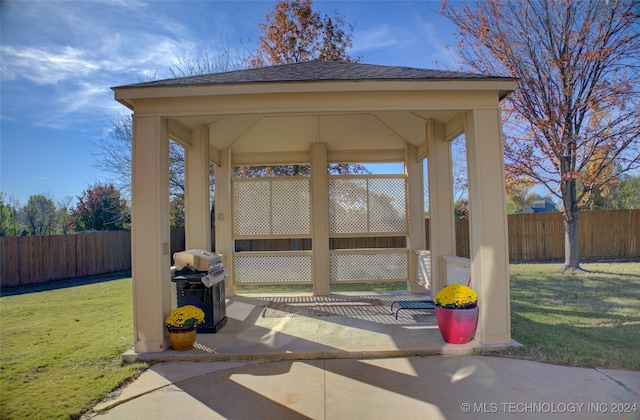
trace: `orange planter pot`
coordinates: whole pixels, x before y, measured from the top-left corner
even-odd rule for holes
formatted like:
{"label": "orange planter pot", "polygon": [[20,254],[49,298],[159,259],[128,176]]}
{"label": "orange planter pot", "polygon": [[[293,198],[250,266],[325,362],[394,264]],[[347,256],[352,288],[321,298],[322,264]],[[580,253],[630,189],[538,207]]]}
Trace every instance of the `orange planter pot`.
{"label": "orange planter pot", "polygon": [[169,331],[169,338],[171,345],[171,347],[175,350],[183,351],[192,349],[194,346],[196,338],[196,328],[195,326],[191,328],[178,328],[168,327]]}
{"label": "orange planter pot", "polygon": [[464,344],[469,342],[474,336],[477,324],[479,309],[478,307],[467,309],[449,309],[435,306],[435,312],[436,318],[440,332],[445,342],[453,344]]}

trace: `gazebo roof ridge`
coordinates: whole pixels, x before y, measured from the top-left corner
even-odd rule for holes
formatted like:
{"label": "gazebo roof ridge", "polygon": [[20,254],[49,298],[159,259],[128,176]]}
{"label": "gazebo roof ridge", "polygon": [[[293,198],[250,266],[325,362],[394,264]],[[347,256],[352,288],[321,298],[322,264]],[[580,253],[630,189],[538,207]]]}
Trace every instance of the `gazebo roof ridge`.
{"label": "gazebo roof ridge", "polygon": [[262,83],[290,83],[336,81],[352,82],[369,81],[384,81],[457,80],[473,80],[477,81],[486,80],[516,80],[510,77],[444,70],[428,69],[413,67],[315,60],[307,62],[293,63],[190,76],[150,81],[114,87],[113,89],[165,87],[211,86],[218,85],[236,85]]}

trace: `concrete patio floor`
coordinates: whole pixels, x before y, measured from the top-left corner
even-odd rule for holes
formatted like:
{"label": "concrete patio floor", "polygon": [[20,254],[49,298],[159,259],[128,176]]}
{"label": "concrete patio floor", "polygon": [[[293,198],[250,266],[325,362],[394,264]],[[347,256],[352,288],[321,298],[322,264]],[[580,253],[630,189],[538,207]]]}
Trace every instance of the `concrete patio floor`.
{"label": "concrete patio floor", "polygon": [[[476,341],[463,345],[452,345],[444,342],[438,330],[433,310],[402,310],[396,319],[390,308],[392,302],[399,300],[419,300],[427,297],[403,292],[378,292],[374,293],[336,293],[325,299],[327,311],[323,316],[302,316],[275,310],[268,315],[265,311],[269,301],[279,301],[294,307],[304,301],[315,299],[310,296],[239,295],[227,300],[227,324],[216,333],[198,333],[195,348],[187,351],[175,351],[171,349],[163,352],[137,353],[131,350],[122,355],[126,361],[140,360],[149,362],[168,361],[263,361],[402,357],[441,354],[470,354],[476,349],[502,349],[510,346],[484,346]],[[377,306],[373,311],[360,311],[356,309],[346,314],[330,313],[335,306],[345,307],[353,302],[375,301]],[[518,346],[518,342],[512,342],[511,346]]]}
{"label": "concrete patio floor", "polygon": [[217,334],[197,334],[196,349],[137,354],[130,352],[125,357],[155,362],[138,378],[97,405],[82,417],[119,420],[148,418],[172,420],[178,418],[201,419],[367,419],[411,418],[450,419],[484,418],[491,419],[590,419],[637,418],[640,389],[640,372],[561,366],[522,360],[464,354],[483,347],[477,341],[464,345],[448,345],[441,339],[432,311],[402,311],[396,320],[389,308],[393,301],[417,299],[422,297],[399,292],[368,294],[334,294],[327,301],[327,313],[342,302],[375,300],[380,302],[373,311],[355,311],[349,316],[339,315],[301,316],[293,314],[264,313],[269,301],[280,300],[294,307],[311,296],[238,296],[228,300],[228,322]]}
{"label": "concrete patio floor", "polygon": [[245,361],[192,362],[182,361],[155,363],[131,384],[94,407],[84,418],[105,420],[246,419],[383,420],[400,418],[419,419],[529,419],[534,420],[637,419],[640,408],[640,372],[609,369],[568,367],[523,360],[472,355],[435,355],[437,356],[370,359],[290,360],[269,362]]}

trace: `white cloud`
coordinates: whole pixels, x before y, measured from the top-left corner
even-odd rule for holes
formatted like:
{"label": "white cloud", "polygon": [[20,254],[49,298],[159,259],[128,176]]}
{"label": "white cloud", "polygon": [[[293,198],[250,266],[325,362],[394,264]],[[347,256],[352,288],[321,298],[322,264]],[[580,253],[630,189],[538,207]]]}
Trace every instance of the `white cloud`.
{"label": "white cloud", "polygon": [[[75,80],[92,77],[98,74],[125,72],[134,75],[139,72],[145,72],[156,69],[166,69],[170,67],[173,58],[178,56],[184,52],[194,50],[194,43],[178,41],[162,36],[145,32],[112,35],[97,49],[86,46],[57,45],[20,47],[13,45],[4,45],[0,48],[3,63],[1,68],[3,79],[9,81],[24,78],[38,85],[54,85],[65,80]],[[137,39],[134,44],[130,39]]]}
{"label": "white cloud", "polygon": [[[114,100],[110,87],[133,83],[151,78],[172,78],[170,70],[181,57],[197,57],[204,49],[211,51],[227,29],[239,26],[244,27],[244,23],[236,25],[239,12],[247,7],[230,3],[220,8],[202,3],[187,6],[176,2],[159,3],[125,0],[117,1],[103,0],[89,2],[57,1],[11,2],[11,9],[3,10],[3,39],[0,48],[0,71],[3,87],[3,113],[0,117],[6,121],[23,121],[27,124],[57,129],[74,129],[84,123],[107,118],[127,110]],[[207,30],[213,34],[223,32],[218,36],[208,37]]]}
{"label": "white cloud", "polygon": [[[116,114],[124,108],[113,99],[112,86],[136,82],[149,76],[170,77],[169,69],[175,57],[194,50],[196,43],[185,26],[172,22],[172,17],[154,13],[153,8],[145,9],[145,3],[130,4],[127,0],[120,9],[114,2],[96,3],[88,6],[109,8],[103,12],[92,11],[82,2],[57,2],[37,3],[38,7],[20,9],[12,15],[14,28],[0,47],[2,79],[4,94],[3,104],[11,104],[10,111],[1,117],[14,120],[25,118],[35,125],[58,129],[70,128],[81,122]],[[124,19],[122,14],[127,14],[130,19]],[[104,17],[96,20],[96,14]]]}
{"label": "white cloud", "polygon": [[134,73],[156,67],[167,67],[171,57],[180,52],[190,50],[196,42],[190,27],[181,22],[173,15],[144,1],[114,1],[70,2],[62,1],[13,3],[13,8],[3,16],[2,71],[4,80],[24,78],[38,84],[55,84],[62,80],[83,77],[102,71]]}
{"label": "white cloud", "polygon": [[401,39],[399,30],[388,24],[382,24],[365,31],[358,31],[354,36],[354,51],[361,52],[390,47],[399,44]]}
{"label": "white cloud", "polygon": [[3,45],[1,49],[4,64],[2,68],[4,79],[13,80],[22,77],[38,85],[55,84],[65,79],[85,76],[100,69],[99,64],[89,59],[82,50],[68,46],[55,46],[51,48],[23,47],[23,48],[7,45]]}

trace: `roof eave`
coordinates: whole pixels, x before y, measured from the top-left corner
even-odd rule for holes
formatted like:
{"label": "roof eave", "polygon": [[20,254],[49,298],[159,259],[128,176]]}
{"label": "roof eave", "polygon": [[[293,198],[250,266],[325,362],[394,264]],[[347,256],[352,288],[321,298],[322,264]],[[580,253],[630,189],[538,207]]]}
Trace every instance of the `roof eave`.
{"label": "roof eave", "polygon": [[120,103],[131,110],[131,111],[135,111],[134,104],[132,99],[127,99],[119,98],[116,91],[115,97],[116,101]]}
{"label": "roof eave", "polygon": [[155,86],[128,86],[112,87],[116,100],[129,108],[134,110],[134,99],[153,99],[198,96],[215,96],[253,94],[297,93],[322,92],[342,92],[351,91],[355,92],[374,91],[485,91],[489,90],[498,92],[500,101],[516,89],[518,79],[508,78],[490,78],[482,79],[389,80],[327,81],[251,83],[203,85]]}
{"label": "roof eave", "polygon": [[515,91],[515,87],[514,89],[506,90],[499,91],[499,101],[502,101],[512,93]]}

